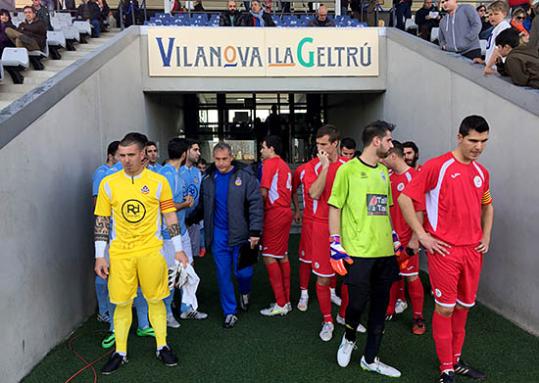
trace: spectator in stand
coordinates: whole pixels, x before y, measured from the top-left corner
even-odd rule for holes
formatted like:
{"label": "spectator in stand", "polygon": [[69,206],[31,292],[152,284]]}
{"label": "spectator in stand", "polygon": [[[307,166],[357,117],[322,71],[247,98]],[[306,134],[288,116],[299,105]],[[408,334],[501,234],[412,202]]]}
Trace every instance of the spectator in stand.
{"label": "spectator in stand", "polygon": [[465,57],[473,60],[481,57],[481,49],[479,41],[479,33],[481,29],[481,21],[476,11],[471,5],[467,4],[459,5],[456,0],[446,0],[443,4],[443,8],[447,13],[442,19],[440,23],[439,36],[439,43],[441,48],[449,52],[458,53]]}
{"label": "spectator in stand", "polygon": [[432,0],[424,0],[423,7],[417,10],[415,17],[415,22],[418,26],[418,31],[421,38],[425,40],[430,41],[430,37],[432,28],[438,27],[441,17],[438,11],[434,5]]}
{"label": "spectator in stand", "polygon": [[[493,54],[496,46],[495,41],[498,34],[504,30],[512,27],[506,19],[509,11],[507,3],[503,0],[496,0],[488,6],[489,20],[494,29],[488,39],[485,57],[485,74],[489,74],[495,68],[496,58]],[[476,59],[475,62],[483,62],[479,59]]]}
{"label": "spectator in stand", "polygon": [[485,5],[481,4],[476,9],[477,12],[480,18],[482,25],[481,32],[480,30],[479,37],[481,39],[486,40],[492,31],[493,28],[489,21],[488,22],[487,10]]}
{"label": "spectator in stand", "polygon": [[46,6],[42,6],[41,1],[42,0],[32,0],[33,8],[35,9],[36,13],[38,19],[42,20],[46,23],[48,31],[49,30],[53,30],[52,25],[51,27],[50,16],[49,11]]}
{"label": "spectator in stand", "polygon": [[519,34],[522,42],[527,43],[529,39],[529,33],[524,26],[524,21],[527,17],[526,11],[522,8],[516,8],[512,13],[511,23],[510,24],[512,28],[516,30]]}
{"label": "spectator in stand", "polygon": [[229,0],[227,4],[227,10],[220,15],[220,19],[219,24],[221,26],[230,26],[234,27],[241,26],[243,21],[242,20],[242,14],[238,11],[236,2],[233,0]]}
{"label": "spectator in stand", "polygon": [[395,11],[396,22],[396,26],[398,29],[405,30],[405,23],[406,19],[408,19],[412,17],[411,10],[412,0],[393,0],[393,4]]}
{"label": "spectator in stand", "polygon": [[251,3],[251,8],[250,12],[245,15],[243,19],[243,26],[262,27],[275,27],[275,24],[272,19],[270,14],[264,11],[259,0],[253,0]]}
{"label": "spectator in stand", "polygon": [[335,23],[332,19],[328,18],[328,10],[326,6],[322,4],[321,4],[317,11],[316,12],[316,17],[312,20],[309,22],[308,26],[311,27],[336,27]]}
{"label": "spectator in stand", "polygon": [[110,27],[109,20],[109,16],[111,15],[111,11],[106,0],[97,0],[97,4],[99,7],[100,11],[100,15],[101,31],[104,32]]}
{"label": "spectator in stand", "polygon": [[[118,5],[118,8],[122,10],[122,16],[125,29],[126,28],[132,25],[137,23],[138,18],[140,11],[138,0],[121,0]],[[176,0],[172,10],[173,13],[176,5]],[[120,20],[118,20],[118,25],[120,25]]]}
{"label": "spectator in stand", "polygon": [[1,9],[0,12],[0,57],[5,47],[14,47],[14,45],[7,35],[6,32],[6,28],[16,29],[11,20],[11,16],[9,11],[5,9]]}
{"label": "spectator in stand", "polygon": [[186,12],[186,8],[182,6],[179,0],[174,0],[173,5],[171,11],[171,13],[181,13]]}
{"label": "spectator in stand", "polygon": [[92,37],[99,37],[101,32],[101,10],[95,0],[83,0],[77,11],[80,19],[89,21],[92,26]]}
{"label": "spectator in stand", "polygon": [[205,10],[203,6],[202,1],[198,0],[200,1],[195,1],[194,9],[192,9],[196,12],[205,12]]}
{"label": "spectator in stand", "polygon": [[526,86],[539,89],[539,51],[526,45],[519,45],[519,33],[513,29],[506,29],[499,34],[496,38],[496,47],[495,54],[497,58],[497,62],[498,72],[502,75],[509,76],[515,85]]}
{"label": "spectator in stand", "polygon": [[42,20],[38,19],[35,9],[29,5],[23,8],[25,20],[19,24],[18,29],[6,28],[5,32],[9,39],[14,43],[16,47],[20,47],[25,48],[29,51],[38,51],[36,50],[44,51],[46,46],[47,32],[47,24]]}

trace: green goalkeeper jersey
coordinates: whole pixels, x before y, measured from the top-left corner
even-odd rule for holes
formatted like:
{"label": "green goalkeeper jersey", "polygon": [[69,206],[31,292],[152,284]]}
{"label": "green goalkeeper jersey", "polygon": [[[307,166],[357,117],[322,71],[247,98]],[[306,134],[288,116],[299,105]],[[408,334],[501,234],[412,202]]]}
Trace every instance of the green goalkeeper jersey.
{"label": "green goalkeeper jersey", "polygon": [[380,163],[375,167],[369,166],[358,158],[354,158],[339,168],[334,181],[332,191],[328,204],[337,208],[341,209],[341,218],[340,225],[342,245],[349,255],[353,257],[371,258],[394,256],[394,250],[392,236],[392,229],[389,212],[389,207],[393,204],[388,169]]}

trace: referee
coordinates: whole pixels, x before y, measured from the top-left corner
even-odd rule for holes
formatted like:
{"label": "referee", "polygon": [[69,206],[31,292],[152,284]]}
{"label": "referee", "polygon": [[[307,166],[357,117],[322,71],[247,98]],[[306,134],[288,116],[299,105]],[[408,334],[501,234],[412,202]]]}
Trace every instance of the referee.
{"label": "referee", "polygon": [[375,121],[364,128],[362,135],[364,150],[360,157],[354,158],[342,166],[337,172],[330,199],[329,222],[332,264],[346,259],[351,265],[345,280],[349,290],[349,303],[346,311],[345,324],[345,332],[338,350],[337,359],[339,365],[344,368],[349,364],[356,339],[356,329],[366,304],[370,300],[370,308],[368,316],[368,335],[363,357],[360,362],[363,369],[391,377],[400,377],[401,373],[396,369],[381,362],[377,356],[381,344],[385,321],[385,311],[388,303],[391,284],[398,277],[398,267],[395,259],[389,208],[392,204],[391,189],[387,167],[380,164],[380,160],[386,157],[393,146],[391,133],[394,126],[384,121]]}

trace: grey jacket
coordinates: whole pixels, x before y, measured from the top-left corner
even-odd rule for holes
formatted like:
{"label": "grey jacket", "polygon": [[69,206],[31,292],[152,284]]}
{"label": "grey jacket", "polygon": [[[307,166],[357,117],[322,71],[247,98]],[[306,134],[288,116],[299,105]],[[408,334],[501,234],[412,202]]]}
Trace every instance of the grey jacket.
{"label": "grey jacket", "polygon": [[439,28],[439,43],[441,48],[450,52],[465,53],[475,49],[480,49],[479,35],[482,25],[480,18],[474,7],[468,4],[458,5],[454,15],[446,14],[441,20]]}
{"label": "grey jacket", "polygon": [[[260,237],[263,226],[263,216],[264,206],[259,183],[251,168],[234,160],[233,164],[234,168],[233,173],[230,179],[228,195],[228,215],[229,227],[228,231],[229,237],[228,242],[230,246],[234,246],[239,245],[247,241],[250,236]],[[212,245],[214,230],[215,184],[214,180],[217,170],[213,164],[207,169],[207,176],[203,179],[201,189],[201,198],[197,208],[192,216],[192,220],[196,222],[203,218],[204,220],[205,243],[208,248]]]}

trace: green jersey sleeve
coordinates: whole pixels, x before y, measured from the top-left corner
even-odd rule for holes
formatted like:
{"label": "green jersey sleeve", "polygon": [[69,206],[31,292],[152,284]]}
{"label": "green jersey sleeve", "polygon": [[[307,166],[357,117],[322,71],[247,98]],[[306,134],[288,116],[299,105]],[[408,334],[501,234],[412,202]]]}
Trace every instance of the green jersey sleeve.
{"label": "green jersey sleeve", "polygon": [[348,194],[348,181],[346,175],[346,170],[347,166],[345,164],[338,169],[333,183],[331,195],[328,201],[328,204],[337,208],[341,210],[346,201]]}

